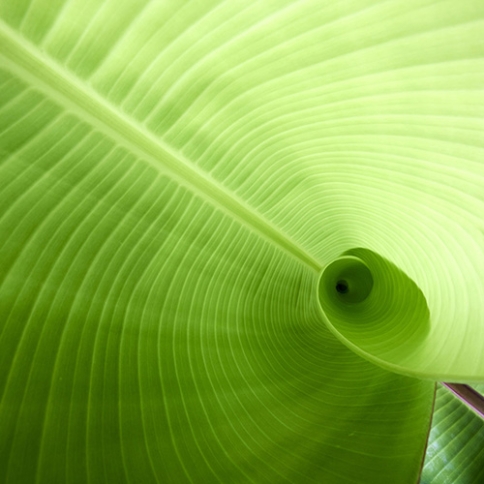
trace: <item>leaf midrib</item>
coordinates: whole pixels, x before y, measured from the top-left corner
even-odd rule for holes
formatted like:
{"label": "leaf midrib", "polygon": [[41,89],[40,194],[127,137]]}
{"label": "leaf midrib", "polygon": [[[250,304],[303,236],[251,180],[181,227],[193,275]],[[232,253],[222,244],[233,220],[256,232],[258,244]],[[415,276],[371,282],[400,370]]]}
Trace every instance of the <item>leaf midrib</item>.
{"label": "leaf midrib", "polygon": [[142,124],[135,121],[109,103],[96,92],[25,39],[0,20],[0,40],[2,65],[64,107],[86,120],[93,126],[163,173],[167,174],[174,179],[269,241],[274,245],[288,253],[313,270],[320,271],[322,267],[320,263],[276,227],[215,180],[192,164],[180,153],[174,150],[147,130]]}

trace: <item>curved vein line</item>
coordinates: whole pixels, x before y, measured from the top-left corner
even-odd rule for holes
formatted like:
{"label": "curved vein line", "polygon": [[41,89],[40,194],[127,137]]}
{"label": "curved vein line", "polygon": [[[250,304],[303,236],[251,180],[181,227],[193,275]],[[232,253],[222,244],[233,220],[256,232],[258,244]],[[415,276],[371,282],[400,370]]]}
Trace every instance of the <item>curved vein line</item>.
{"label": "curved vein line", "polygon": [[180,153],[174,150],[158,139],[140,124],[130,118],[113,106],[70,73],[27,42],[0,20],[0,41],[2,48],[0,59],[11,71],[23,79],[32,82],[41,90],[67,109],[72,110],[121,145],[127,148],[136,156],[141,158],[163,173],[167,173],[179,183],[186,186],[254,231],[267,239],[315,271],[321,271],[321,264],[296,243],[224,187],[194,166]]}

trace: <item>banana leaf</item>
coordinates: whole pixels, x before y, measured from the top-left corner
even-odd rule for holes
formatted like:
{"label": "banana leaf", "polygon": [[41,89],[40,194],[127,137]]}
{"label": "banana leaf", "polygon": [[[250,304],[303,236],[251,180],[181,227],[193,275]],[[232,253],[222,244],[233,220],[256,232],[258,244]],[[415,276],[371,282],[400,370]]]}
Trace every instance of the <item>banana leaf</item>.
{"label": "banana leaf", "polygon": [[[419,482],[434,406],[435,381],[484,382],[484,93],[484,4],[477,0],[218,1],[4,0],[0,2],[0,482],[5,483],[394,483]],[[448,443],[454,428],[471,429],[459,414],[449,410],[443,440]],[[469,460],[458,460],[476,483],[480,477],[475,444]],[[435,416],[427,459],[436,454],[441,425]],[[427,460],[422,478],[429,480],[442,471]],[[435,415],[444,401],[439,388]]]}

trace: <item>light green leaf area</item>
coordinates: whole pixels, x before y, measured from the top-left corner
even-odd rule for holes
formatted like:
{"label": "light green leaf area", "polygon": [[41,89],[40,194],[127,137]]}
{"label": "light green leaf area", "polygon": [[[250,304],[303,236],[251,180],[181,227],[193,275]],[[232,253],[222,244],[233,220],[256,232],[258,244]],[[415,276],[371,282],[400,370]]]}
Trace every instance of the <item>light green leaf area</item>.
{"label": "light green leaf area", "polygon": [[[437,389],[435,407],[427,452],[421,479],[421,484],[481,484],[484,480],[484,421],[474,413],[445,388],[439,385]],[[482,393],[484,385],[477,385],[474,387]]]}
{"label": "light green leaf area", "polygon": [[[250,211],[262,216],[278,242],[292,240],[300,257],[317,269],[325,266],[347,251],[356,248],[368,249],[397,267],[422,292],[431,317],[427,328],[414,330],[424,336],[416,351],[393,358],[398,351],[398,338],[372,358],[390,370],[442,381],[482,381],[484,377],[483,327],[484,311],[484,166],[482,161],[484,154],[484,46],[481,41],[484,24],[484,4],[479,0],[339,1],[322,5],[316,1],[212,2],[127,2],[86,0],[13,2],[1,2],[3,66],[35,85],[72,110],[84,109],[119,142],[125,141],[144,158],[149,154],[160,164],[182,174],[181,179],[204,185],[203,192],[216,193],[224,207],[236,198]],[[404,326],[407,314],[403,311],[398,318]]]}
{"label": "light green leaf area", "polygon": [[323,315],[333,326],[334,334],[344,336],[343,341],[355,351],[378,363],[393,363],[396,371],[401,370],[402,363],[410,361],[413,355],[421,356],[421,347],[429,333],[430,317],[425,297],[413,281],[395,266],[370,250],[359,248],[345,252],[343,256],[330,263],[324,270],[321,276],[318,289],[318,295]]}
{"label": "light green leaf area", "polygon": [[411,482],[417,478],[430,417],[433,385],[383,371],[345,348],[330,334],[316,312],[316,272],[210,203],[169,178],[80,119],[4,72],[1,81],[12,97],[2,105],[1,115],[8,122],[3,131],[5,151],[0,170],[2,197],[0,228],[2,235],[1,361],[2,374],[0,482],[145,482],[358,482],[362,475],[374,482]]}
{"label": "light green leaf area", "polygon": [[[402,483],[417,482],[428,432],[434,384],[407,375],[433,380],[484,381],[484,167],[483,160],[484,4],[478,0],[342,1],[221,1],[181,2],[93,0],[4,0],[0,8],[0,482],[265,483]],[[321,275],[349,258],[371,271],[371,294],[359,299],[368,283],[358,270],[349,272],[357,284],[329,313],[319,292]]]}

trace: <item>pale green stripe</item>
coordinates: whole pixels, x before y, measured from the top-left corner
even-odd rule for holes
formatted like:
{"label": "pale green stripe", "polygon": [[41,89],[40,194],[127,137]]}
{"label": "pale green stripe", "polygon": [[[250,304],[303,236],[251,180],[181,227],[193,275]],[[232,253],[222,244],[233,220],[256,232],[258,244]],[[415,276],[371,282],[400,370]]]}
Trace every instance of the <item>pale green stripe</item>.
{"label": "pale green stripe", "polygon": [[169,174],[174,178],[237,219],[287,252],[315,271],[321,270],[321,264],[271,224],[212,179],[185,160],[181,154],[175,152],[147,132],[142,125],[127,117],[94,92],[81,83],[74,76],[52,61],[39,50],[28,43],[3,22],[0,20],[0,39],[2,64],[21,78],[34,85],[60,104],[80,115],[120,144],[126,147],[132,152],[150,163],[159,170]]}

